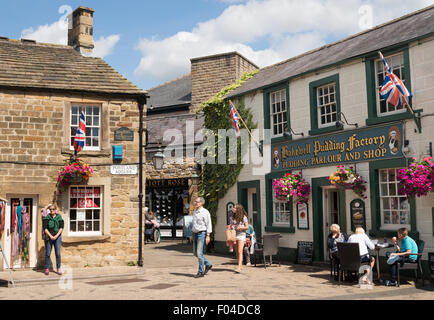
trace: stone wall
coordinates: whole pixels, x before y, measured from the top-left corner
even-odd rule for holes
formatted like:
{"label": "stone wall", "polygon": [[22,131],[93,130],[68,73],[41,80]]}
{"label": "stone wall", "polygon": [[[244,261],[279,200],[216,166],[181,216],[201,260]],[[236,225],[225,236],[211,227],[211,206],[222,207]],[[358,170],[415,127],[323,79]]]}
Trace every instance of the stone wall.
{"label": "stone wall", "polygon": [[[44,263],[44,244],[42,239],[40,210],[49,203],[56,202],[65,221],[65,229],[63,233],[62,264],[72,267],[116,265],[124,265],[131,261],[138,261],[138,175],[111,175],[109,167],[113,164],[111,147],[115,144],[123,146],[123,160],[120,164],[138,164],[139,160],[138,132],[139,124],[139,114],[136,100],[111,99],[105,96],[85,95],[58,95],[36,92],[2,91],[0,93],[0,196],[5,198],[13,194],[36,195],[38,200],[38,213],[36,233],[30,236],[37,238],[37,266],[42,267]],[[69,213],[68,190],[58,193],[56,188],[57,174],[63,164],[73,153],[69,147],[70,136],[69,117],[71,103],[88,103],[101,106],[101,151],[80,151],[79,158],[90,164],[95,171],[87,185],[101,186],[103,191],[103,206],[102,235],[95,237],[72,237],[68,234]],[[114,141],[114,131],[120,127],[127,127],[134,131],[134,141]]]}
{"label": "stone wall", "polygon": [[191,59],[192,94],[192,101],[191,112],[197,110],[201,103],[205,102],[226,86],[236,82],[244,73],[256,70],[258,67],[236,52],[229,53],[215,55]]}

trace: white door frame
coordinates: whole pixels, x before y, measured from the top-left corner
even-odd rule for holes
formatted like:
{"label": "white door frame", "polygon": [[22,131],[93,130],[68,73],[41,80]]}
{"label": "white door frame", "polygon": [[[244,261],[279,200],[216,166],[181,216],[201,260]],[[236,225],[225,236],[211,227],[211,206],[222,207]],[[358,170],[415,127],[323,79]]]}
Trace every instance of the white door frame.
{"label": "white door frame", "polygon": [[[10,227],[11,223],[11,210],[12,206],[11,199],[14,198],[20,198],[20,204],[23,205],[24,198],[32,198],[32,230],[30,230],[29,253],[29,267],[32,268],[36,267],[37,259],[37,229],[38,206],[38,195],[18,194],[8,194],[7,197],[8,202],[6,208],[4,237],[4,243],[3,247],[5,255],[11,268],[22,268],[20,259],[17,259],[13,265],[11,262],[11,252],[12,240]],[[7,267],[5,260],[3,263],[3,268],[6,269]]]}
{"label": "white door frame", "polygon": [[327,243],[327,238],[330,232],[331,218],[330,219],[331,203],[331,198],[330,196],[331,192],[337,192],[338,195],[337,200],[337,204],[338,216],[339,214],[339,194],[337,189],[333,186],[324,186],[326,187],[322,187],[323,197],[323,218],[324,242],[324,253],[325,261],[329,260],[328,254]]}

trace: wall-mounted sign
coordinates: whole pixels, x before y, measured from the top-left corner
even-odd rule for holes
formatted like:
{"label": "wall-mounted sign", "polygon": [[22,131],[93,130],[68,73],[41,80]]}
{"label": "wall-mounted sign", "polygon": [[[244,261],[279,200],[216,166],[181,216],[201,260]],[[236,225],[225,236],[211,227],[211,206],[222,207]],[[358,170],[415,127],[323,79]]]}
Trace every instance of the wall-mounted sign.
{"label": "wall-mounted sign", "polygon": [[122,127],[114,131],[114,140],[117,141],[134,141],[134,132],[130,129],[126,127]]}
{"label": "wall-mounted sign", "polygon": [[136,165],[112,165],[111,168],[111,174],[116,175],[135,175],[138,173],[138,169]]}
{"label": "wall-mounted sign", "polygon": [[372,127],[315,137],[293,141],[283,142],[272,144],[271,151],[272,171],[289,170],[299,169],[311,167],[368,161],[401,157],[403,156],[402,149],[404,137],[402,127],[402,123],[393,123],[395,124],[377,127]]}
{"label": "wall-mounted sign", "polygon": [[309,229],[309,221],[308,204],[304,203],[297,203],[297,225],[298,229]]}
{"label": "wall-mounted sign", "polygon": [[356,199],[352,201],[351,201],[350,205],[351,219],[351,228],[353,232],[358,227],[362,227],[365,231],[366,229],[365,208],[365,204],[363,203],[365,202],[360,199]]}

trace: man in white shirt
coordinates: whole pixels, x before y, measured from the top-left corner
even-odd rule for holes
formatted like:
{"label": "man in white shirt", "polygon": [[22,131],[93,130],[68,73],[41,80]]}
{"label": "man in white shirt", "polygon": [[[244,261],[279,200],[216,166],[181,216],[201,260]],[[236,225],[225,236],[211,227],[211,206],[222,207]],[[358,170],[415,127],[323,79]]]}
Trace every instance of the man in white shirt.
{"label": "man in white shirt", "polygon": [[199,262],[199,267],[198,272],[195,276],[195,278],[203,277],[212,267],[212,265],[204,255],[205,245],[208,245],[210,241],[210,235],[212,232],[212,228],[211,217],[209,211],[203,207],[205,200],[201,197],[197,197],[194,202],[195,208],[193,215],[193,223],[191,240],[193,243],[193,251],[194,255],[198,258]]}

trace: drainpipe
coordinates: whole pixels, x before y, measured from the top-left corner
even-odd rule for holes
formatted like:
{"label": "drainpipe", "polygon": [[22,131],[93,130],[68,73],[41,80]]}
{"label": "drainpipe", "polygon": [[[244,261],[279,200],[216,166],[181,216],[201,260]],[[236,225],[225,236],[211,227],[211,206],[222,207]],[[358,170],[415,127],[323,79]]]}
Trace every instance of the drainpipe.
{"label": "drainpipe", "polygon": [[146,94],[138,97],[137,101],[139,110],[139,192],[138,196],[139,200],[139,230],[138,259],[137,264],[139,267],[143,267],[143,255],[142,251],[143,243],[143,192],[143,138],[143,110],[147,100],[148,96]]}

